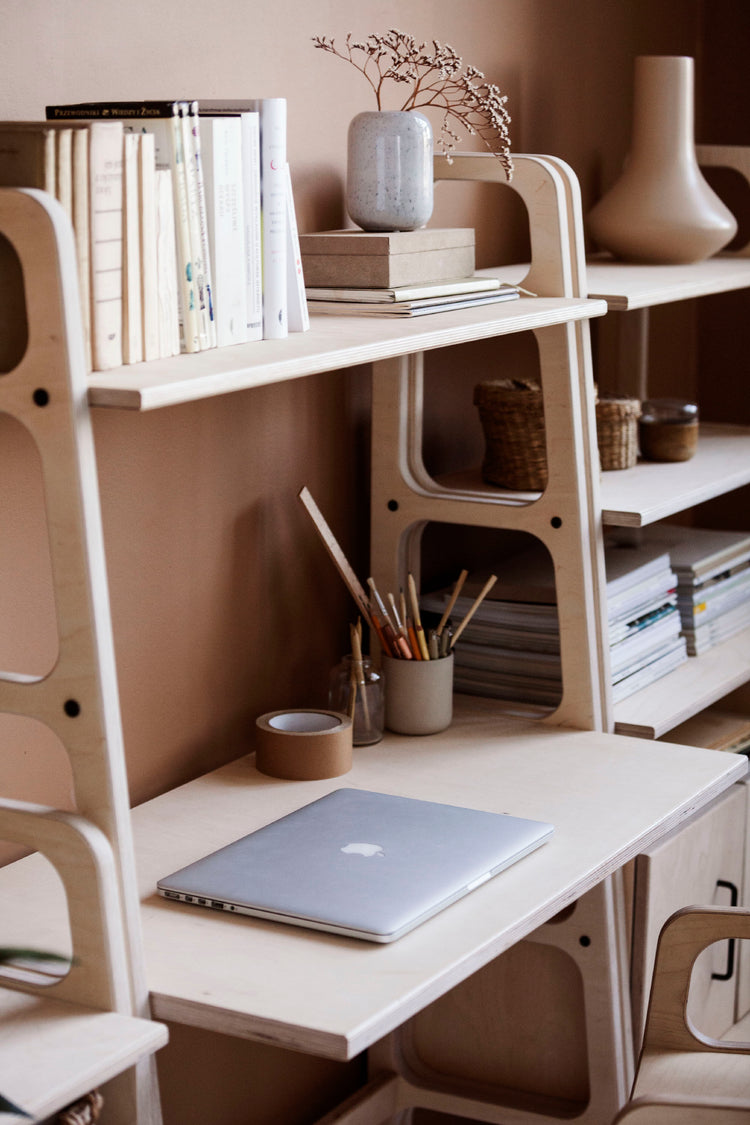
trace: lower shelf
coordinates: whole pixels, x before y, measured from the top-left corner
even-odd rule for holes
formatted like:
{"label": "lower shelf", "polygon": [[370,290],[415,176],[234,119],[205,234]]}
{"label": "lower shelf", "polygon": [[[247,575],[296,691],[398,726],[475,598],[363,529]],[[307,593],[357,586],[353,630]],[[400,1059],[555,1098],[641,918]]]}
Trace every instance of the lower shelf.
{"label": "lower shelf", "polygon": [[750,678],[750,627],[698,657],[691,657],[676,670],[614,706],[615,732],[647,738],[658,738],[724,696]]}
{"label": "lower shelf", "polygon": [[0,988],[0,1093],[35,1119],[46,1118],[128,1068],[167,1042],[167,1028],[158,1023]]}

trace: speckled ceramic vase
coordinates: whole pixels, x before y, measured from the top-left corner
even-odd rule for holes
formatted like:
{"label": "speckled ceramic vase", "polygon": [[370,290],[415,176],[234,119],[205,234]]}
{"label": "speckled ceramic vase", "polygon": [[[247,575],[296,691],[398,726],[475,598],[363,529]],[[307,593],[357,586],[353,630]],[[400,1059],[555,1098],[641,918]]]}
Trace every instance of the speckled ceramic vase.
{"label": "speckled ceramic vase", "polygon": [[717,252],[731,240],[737,229],[736,221],[702,175],[697,162],[694,144],[694,59],[684,56],[641,56],[635,59],[635,80],[631,148],[622,176],[592,210],[588,219],[589,231],[600,247],[627,261],[661,264],[680,264],[700,261]]}
{"label": "speckled ceramic vase", "polygon": [[433,150],[431,125],[427,118],[415,111],[374,111],[359,113],[351,122],[348,134],[347,190],[346,199],[348,213],[353,222],[366,231],[402,231],[418,229],[427,223],[433,211]]}

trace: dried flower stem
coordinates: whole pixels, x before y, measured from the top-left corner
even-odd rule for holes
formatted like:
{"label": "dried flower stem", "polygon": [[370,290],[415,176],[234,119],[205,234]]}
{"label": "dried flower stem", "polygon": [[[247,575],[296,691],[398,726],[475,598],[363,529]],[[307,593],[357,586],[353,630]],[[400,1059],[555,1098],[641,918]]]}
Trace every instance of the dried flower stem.
{"label": "dried flower stem", "polygon": [[463,67],[462,61],[453,48],[433,40],[431,52],[414,38],[393,28],[383,35],[369,35],[365,41],[356,41],[348,33],[342,50],[337,47],[333,38],[313,36],[315,46],[348,62],[364,76],[374,93],[378,110],[382,110],[385,83],[409,84],[411,89],[399,108],[405,111],[436,107],[443,115],[439,141],[441,152],[449,159],[460,138],[452,126],[457,125],[470,135],[476,135],[500,161],[509,180],[513,174],[508,126],[511,120],[506,107],[507,99],[494,84],[485,82],[483,73],[474,66]]}

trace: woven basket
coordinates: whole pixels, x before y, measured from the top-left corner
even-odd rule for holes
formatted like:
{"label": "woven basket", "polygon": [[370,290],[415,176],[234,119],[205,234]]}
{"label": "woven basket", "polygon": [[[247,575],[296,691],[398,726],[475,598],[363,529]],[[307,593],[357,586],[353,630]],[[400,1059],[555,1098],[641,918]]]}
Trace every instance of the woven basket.
{"label": "woven basket", "polygon": [[474,403],[478,408],[485,439],[485,455],[481,470],[483,481],[510,489],[540,491],[546,487],[548,479],[542,394],[540,386],[532,381],[511,379],[487,381],[479,384],[474,389]]}
{"label": "woven basket", "polygon": [[641,405],[639,399],[609,395],[604,395],[596,401],[596,415],[597,437],[601,467],[604,471],[630,468],[636,465],[638,451],[638,421],[641,411]]}

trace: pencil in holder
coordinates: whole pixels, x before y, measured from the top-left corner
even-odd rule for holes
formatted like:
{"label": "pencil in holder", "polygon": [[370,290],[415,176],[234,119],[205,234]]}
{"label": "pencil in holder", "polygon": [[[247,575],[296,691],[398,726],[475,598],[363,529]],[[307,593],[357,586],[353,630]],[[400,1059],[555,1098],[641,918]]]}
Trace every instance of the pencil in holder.
{"label": "pencil in holder", "polygon": [[522,379],[487,380],[475,386],[474,403],[478,409],[485,440],[485,454],[481,471],[485,482],[510,489],[541,491],[547,486],[548,477],[542,392],[538,382]]}
{"label": "pencil in holder", "polygon": [[595,406],[596,418],[597,439],[601,469],[604,471],[626,469],[636,465],[638,454],[638,422],[641,412],[641,405],[639,399],[605,394],[598,398]]}

